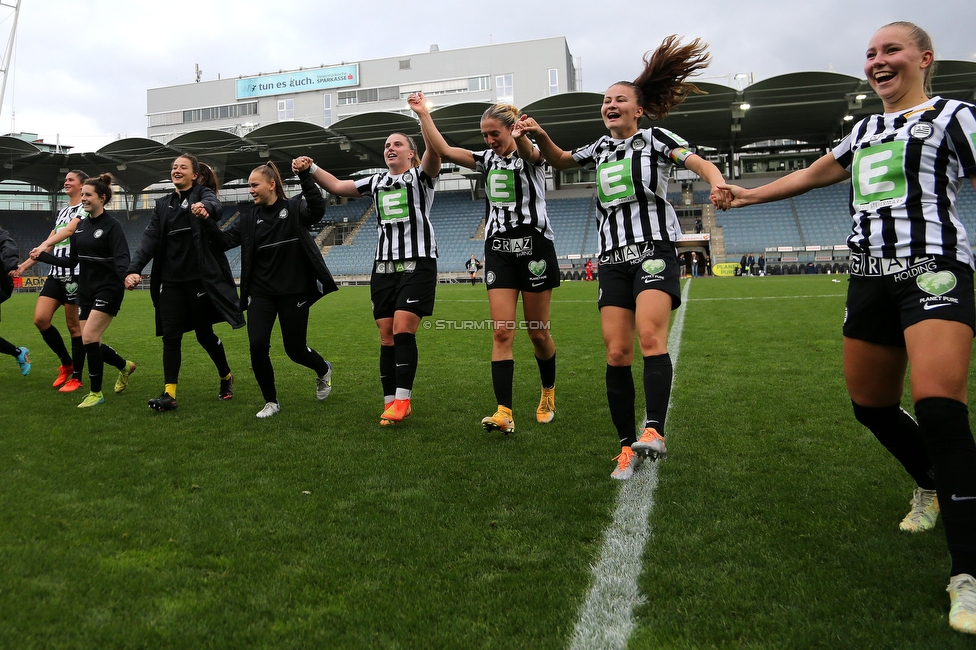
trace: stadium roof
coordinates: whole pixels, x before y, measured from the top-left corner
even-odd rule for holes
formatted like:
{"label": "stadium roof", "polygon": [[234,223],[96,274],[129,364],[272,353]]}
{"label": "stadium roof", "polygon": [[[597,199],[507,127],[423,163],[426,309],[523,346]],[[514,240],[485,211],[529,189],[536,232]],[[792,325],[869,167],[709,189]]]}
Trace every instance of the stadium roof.
{"label": "stadium roof", "polygon": [[[241,137],[221,131],[203,130],[184,134],[165,144],[145,138],[124,138],[91,153],[51,153],[18,138],[0,135],[0,179],[27,182],[56,193],[66,172],[79,167],[90,174],[109,171],[124,190],[134,194],[155,183],[168,182],[171,162],[180,152],[189,152],[216,168],[224,182],[246,178],[250,170],[271,158],[283,169],[298,155],[310,155],[320,166],[343,178],[366,169],[384,167],[382,148],[389,133],[400,130],[420,139],[419,123],[413,117],[391,112],[374,112],[348,117],[325,128],[299,121],[278,122],[263,126]],[[845,116],[857,117],[881,111],[881,102],[863,79],[831,72],[799,72],[772,77],[739,90],[707,82],[697,85],[708,94],[691,95],[658,125],[674,131],[692,143],[722,153],[748,151],[750,145],[778,140],[798,140],[812,148],[826,149],[850,128]],[[606,133],[599,111],[603,93],[577,92],[551,96],[524,107],[523,111],[536,119],[558,145],[567,150],[592,141]],[[481,148],[479,120],[488,103],[461,103],[431,111],[441,132],[452,145],[468,148]],[[970,101],[976,100],[976,62],[940,60],[932,87],[936,95]]]}

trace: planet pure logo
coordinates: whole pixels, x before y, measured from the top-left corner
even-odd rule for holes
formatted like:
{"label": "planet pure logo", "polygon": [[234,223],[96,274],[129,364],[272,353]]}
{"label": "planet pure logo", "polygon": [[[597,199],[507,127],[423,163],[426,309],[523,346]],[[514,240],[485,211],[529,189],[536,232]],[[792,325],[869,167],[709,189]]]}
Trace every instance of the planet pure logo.
{"label": "planet pure logo", "polygon": [[957,281],[953,273],[949,271],[943,271],[939,272],[928,272],[921,275],[916,280],[918,287],[927,293],[934,296],[942,296],[956,287]]}
{"label": "planet pure logo", "polygon": [[656,275],[665,269],[666,263],[662,260],[654,259],[650,259],[642,262],[642,269],[647,273],[651,275]]}
{"label": "planet pure logo", "polygon": [[530,261],[527,266],[532,275],[536,277],[541,277],[544,272],[545,272],[547,265],[545,260],[540,260],[536,261]]}

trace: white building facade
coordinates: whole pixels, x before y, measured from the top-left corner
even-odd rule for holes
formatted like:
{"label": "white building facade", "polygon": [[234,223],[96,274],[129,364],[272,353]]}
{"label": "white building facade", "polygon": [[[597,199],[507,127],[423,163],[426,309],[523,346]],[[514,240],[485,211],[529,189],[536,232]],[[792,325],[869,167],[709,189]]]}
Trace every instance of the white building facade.
{"label": "white building facade", "polygon": [[421,90],[435,107],[467,102],[512,103],[519,107],[554,94],[579,90],[578,70],[564,37],[542,39],[441,51],[435,46],[425,53],[306,68],[151,89],[147,91],[148,137],[163,143],[183,134],[204,129],[221,130],[241,136],[258,127],[281,121],[299,120],[327,128],[345,118],[368,112],[387,111],[410,114],[405,97]]}

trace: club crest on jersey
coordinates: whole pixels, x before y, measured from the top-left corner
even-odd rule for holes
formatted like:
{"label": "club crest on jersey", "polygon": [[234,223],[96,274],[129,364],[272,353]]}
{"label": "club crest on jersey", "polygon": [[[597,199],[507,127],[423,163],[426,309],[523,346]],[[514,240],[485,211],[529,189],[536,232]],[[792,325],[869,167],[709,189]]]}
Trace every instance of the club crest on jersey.
{"label": "club crest on jersey", "polygon": [[641,151],[646,145],[646,141],[642,137],[638,136],[632,140],[631,146],[634,151]]}
{"label": "club crest on jersey", "polygon": [[486,275],[486,283],[490,285],[494,283],[496,278],[495,274],[493,271],[489,271]]}
{"label": "club crest on jersey", "polygon": [[96,229],[93,234],[94,239],[95,238],[99,238],[103,235],[103,230],[101,229]]}
{"label": "club crest on jersey", "polygon": [[181,209],[187,209],[189,206],[188,199],[184,199],[180,206]]}
{"label": "club crest on jersey", "polygon": [[524,165],[523,160],[519,158],[515,160],[514,165],[514,169],[519,170],[523,169]]}
{"label": "club crest on jersey", "polygon": [[924,140],[930,136],[933,132],[933,127],[930,123],[924,122],[920,122],[911,127],[910,132],[911,137]]}
{"label": "club crest on jersey", "polygon": [[283,209],[279,212],[278,217],[280,219],[286,219],[288,216],[288,211],[287,209]]}
{"label": "club crest on jersey", "polygon": [[402,175],[402,179],[404,183],[412,183],[413,181],[413,176],[410,171],[406,172]]}

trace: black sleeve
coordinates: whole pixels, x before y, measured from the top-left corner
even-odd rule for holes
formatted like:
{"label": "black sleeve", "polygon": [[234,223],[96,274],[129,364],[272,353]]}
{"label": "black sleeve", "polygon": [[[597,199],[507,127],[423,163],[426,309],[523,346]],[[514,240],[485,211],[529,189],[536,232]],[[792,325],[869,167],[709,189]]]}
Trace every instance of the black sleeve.
{"label": "black sleeve", "polygon": [[6,230],[0,229],[0,260],[2,263],[4,272],[16,269],[19,264],[19,250],[15,242]]}
{"label": "black sleeve", "polygon": [[245,215],[241,214],[230,227],[222,231],[216,222],[213,218],[201,219],[200,222],[202,233],[208,238],[211,248],[221,252],[232,249],[240,245],[240,227]]}
{"label": "black sleeve", "polygon": [[133,255],[131,261],[127,270],[127,274],[135,273],[140,274],[145,267],[153,258],[158,248],[161,234],[160,229],[160,203],[158,200],[149,223],[143,233],[139,247]]}
{"label": "black sleeve", "polygon": [[38,256],[37,261],[64,268],[71,268],[77,265],[77,260],[73,260],[72,257],[57,257],[47,252],[40,252]]}
{"label": "black sleeve", "polygon": [[130,253],[121,223],[116,221],[116,226],[110,229],[110,238],[109,243],[111,247],[116,271],[120,279],[124,281],[130,267]]}
{"label": "black sleeve", "polygon": [[198,201],[203,203],[209,215],[209,219],[219,223],[222,217],[222,205],[214,192],[207,187],[201,186],[201,192]]}
{"label": "black sleeve", "polygon": [[299,203],[298,210],[302,224],[307,229],[322,219],[325,213],[325,200],[319,188],[315,183],[307,169],[298,174],[301,183],[302,191],[301,197],[295,197],[302,199]]}

